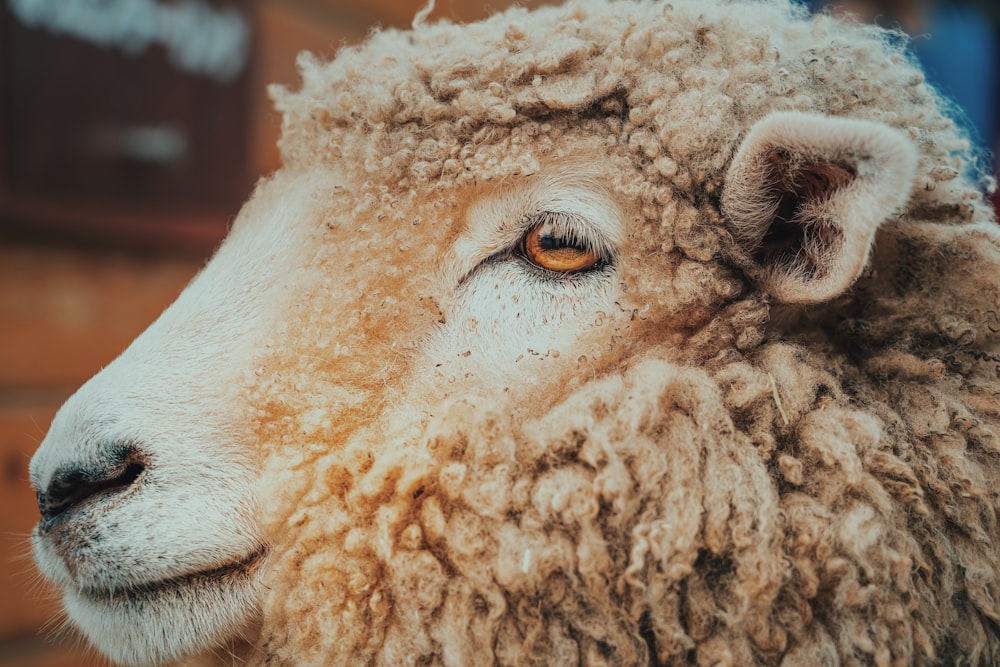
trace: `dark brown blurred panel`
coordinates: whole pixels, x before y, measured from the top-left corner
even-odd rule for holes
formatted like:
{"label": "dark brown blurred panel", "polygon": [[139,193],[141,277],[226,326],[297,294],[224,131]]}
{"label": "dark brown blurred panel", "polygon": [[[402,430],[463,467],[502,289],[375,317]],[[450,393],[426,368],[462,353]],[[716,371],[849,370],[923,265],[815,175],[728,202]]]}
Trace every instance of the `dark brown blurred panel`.
{"label": "dark brown blurred panel", "polygon": [[173,301],[198,269],[200,261],[176,258],[150,258],[115,252],[80,252],[69,249],[7,244],[0,246],[0,381],[0,406],[5,392],[55,390],[67,393],[109,363]]}
{"label": "dark brown blurred panel", "polygon": [[[58,32],[41,20],[30,26],[5,2],[0,13],[0,224],[30,235],[60,234],[64,238],[110,237],[112,241],[150,241],[150,245],[189,243],[198,249],[211,249],[225,232],[229,220],[249,191],[254,175],[248,159],[250,139],[249,81],[253,13],[248,0],[199,0],[207,17],[238,17],[246,25],[246,60],[236,78],[224,79],[210,71],[181,66],[169,46],[151,41],[130,53],[126,40],[100,46],[83,36]],[[216,24],[206,21],[206,39]]]}

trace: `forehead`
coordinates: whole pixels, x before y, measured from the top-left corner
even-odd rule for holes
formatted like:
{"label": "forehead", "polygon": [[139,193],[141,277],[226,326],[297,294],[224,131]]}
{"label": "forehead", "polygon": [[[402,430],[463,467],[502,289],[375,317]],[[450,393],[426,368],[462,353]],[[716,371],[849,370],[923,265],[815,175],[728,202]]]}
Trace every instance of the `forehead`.
{"label": "forehead", "polygon": [[584,1],[529,13],[512,10],[472,25],[434,24],[405,32],[383,31],[358,48],[345,49],[329,64],[301,57],[302,86],[297,92],[275,89],[277,107],[283,114],[282,156],[287,165],[348,164],[372,206],[411,191],[473,185],[537,173],[547,161],[575,150],[595,163],[618,151],[633,156],[629,173],[641,173],[642,183],[631,190],[651,204],[666,191],[694,198],[718,196],[727,163],[744,132],[757,120],[778,108],[880,119],[903,98],[913,105],[933,104],[933,95],[906,61],[900,46],[820,17],[805,21],[805,9],[783,2],[720,3],[680,0],[671,3],[621,2],[609,7]]}

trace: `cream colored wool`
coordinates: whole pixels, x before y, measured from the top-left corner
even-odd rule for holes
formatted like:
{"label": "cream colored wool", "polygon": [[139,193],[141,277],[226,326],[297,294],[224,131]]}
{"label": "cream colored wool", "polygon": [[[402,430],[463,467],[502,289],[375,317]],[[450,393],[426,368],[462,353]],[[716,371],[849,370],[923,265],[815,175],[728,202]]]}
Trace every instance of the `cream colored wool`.
{"label": "cream colored wool", "polygon": [[[255,430],[263,446],[263,528],[271,545],[258,664],[590,664],[819,665],[1000,664],[1000,531],[1000,241],[981,194],[969,143],[906,56],[901,36],[815,16],[780,1],[717,3],[582,0],[557,9],[512,10],[473,25],[432,24],[408,32],[382,31],[328,63],[301,57],[302,90],[274,92],[283,122],[283,171],[267,186],[277,191],[306,172],[337,172],[319,205],[328,224],[317,235],[308,264],[288,277],[291,299],[249,389]],[[441,359],[436,377],[413,376],[415,353],[430,337],[450,298],[429,281],[473,200],[563,163],[585,164],[622,205],[628,229],[618,260],[622,293],[609,335],[587,342],[587,352],[568,362],[557,350],[537,350],[523,384],[485,388],[460,360]],[[727,167],[754,122],[779,109],[878,121],[906,132],[918,149],[917,177],[904,210],[879,230],[869,269],[845,295],[813,307],[777,306],[737,268],[720,201]]]}

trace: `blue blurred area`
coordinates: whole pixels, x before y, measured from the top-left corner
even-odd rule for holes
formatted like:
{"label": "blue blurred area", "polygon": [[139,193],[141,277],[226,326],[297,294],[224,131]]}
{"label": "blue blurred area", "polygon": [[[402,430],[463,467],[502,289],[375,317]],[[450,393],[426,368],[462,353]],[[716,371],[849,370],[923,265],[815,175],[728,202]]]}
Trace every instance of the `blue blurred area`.
{"label": "blue blurred area", "polygon": [[913,37],[912,48],[924,68],[930,81],[964,110],[972,137],[994,156],[1000,147],[1000,39],[1000,16],[993,0],[983,2],[937,1],[893,2],[889,0],[858,0],[835,2],[815,0],[809,3],[814,10],[847,11],[863,21],[873,20],[883,26],[901,28]]}
{"label": "blue blurred area", "polygon": [[950,3],[935,3],[929,9],[927,16],[926,35],[917,36],[913,43],[914,50],[926,70],[929,79],[964,109],[980,140],[993,151],[997,150],[998,142],[998,62],[1000,58],[1000,43],[996,29],[982,12],[972,6],[961,6]]}

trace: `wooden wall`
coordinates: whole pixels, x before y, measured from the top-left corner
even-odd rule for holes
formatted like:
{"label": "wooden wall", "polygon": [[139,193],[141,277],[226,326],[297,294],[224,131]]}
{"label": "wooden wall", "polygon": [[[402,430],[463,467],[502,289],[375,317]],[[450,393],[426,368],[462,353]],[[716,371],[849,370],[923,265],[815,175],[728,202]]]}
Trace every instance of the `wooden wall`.
{"label": "wooden wall", "polygon": [[[70,632],[56,632],[63,624],[55,594],[39,580],[31,561],[28,537],[38,515],[27,474],[28,463],[60,404],[92,375],[118,355],[179,293],[203,263],[225,229],[216,225],[187,243],[158,244],[155,238],[140,245],[111,233],[63,238],[57,233],[27,234],[9,219],[0,226],[0,667],[51,667],[108,664]],[[267,82],[296,83],[294,56],[301,48],[330,56],[342,45],[358,41],[374,24],[407,26],[422,0],[258,0],[249,3],[255,29],[249,88],[249,132],[246,149],[252,174],[265,174],[280,166],[275,144],[280,122],[263,90]],[[469,21],[485,14],[485,1],[440,0],[434,15]],[[489,2],[492,8],[508,3]]]}

